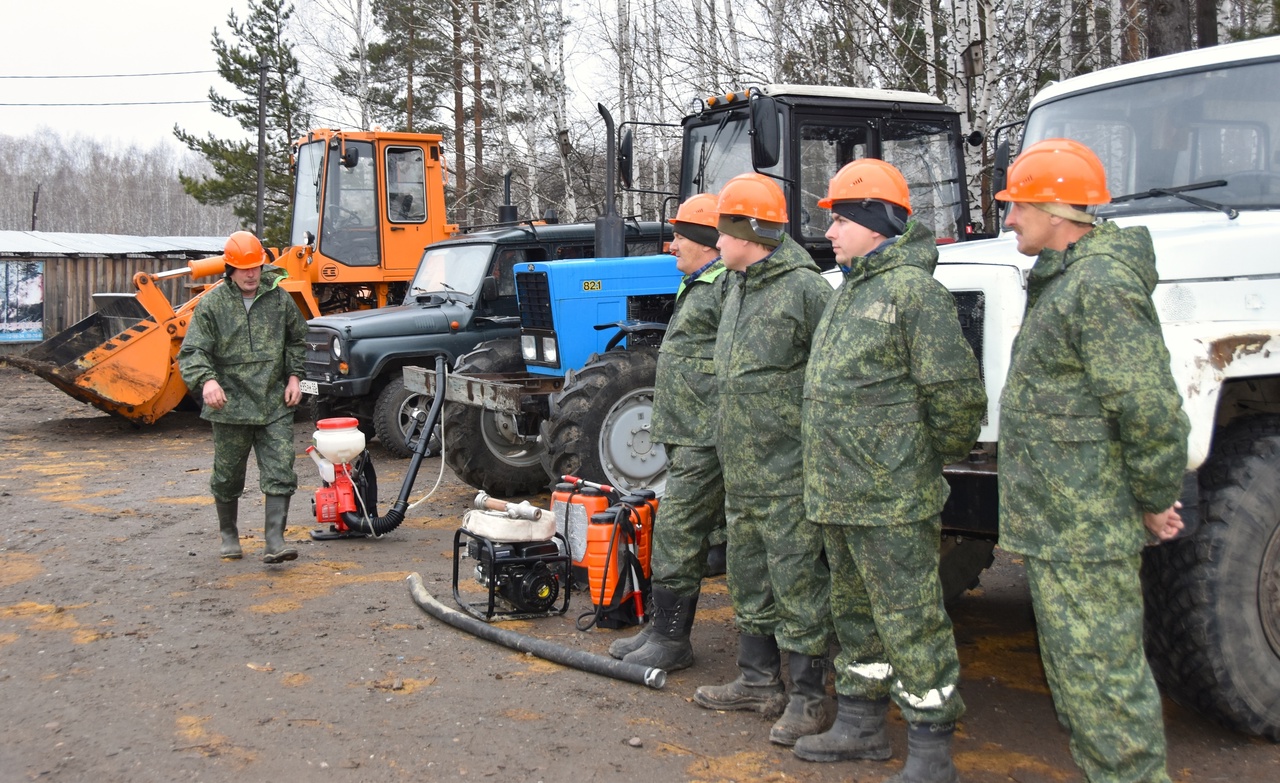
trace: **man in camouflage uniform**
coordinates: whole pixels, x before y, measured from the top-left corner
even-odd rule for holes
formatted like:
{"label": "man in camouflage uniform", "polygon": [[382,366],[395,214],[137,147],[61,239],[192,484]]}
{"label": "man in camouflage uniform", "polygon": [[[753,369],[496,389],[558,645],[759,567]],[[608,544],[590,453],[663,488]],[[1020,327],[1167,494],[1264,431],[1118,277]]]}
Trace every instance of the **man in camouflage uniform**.
{"label": "man in camouflage uniform", "polygon": [[959,779],[950,758],[950,740],[965,706],[957,690],[959,665],[951,622],[944,608],[939,574],[940,513],[949,492],[942,466],[965,458],[978,435],[986,397],[973,351],[963,336],[952,296],[932,275],[938,256],[933,233],[912,219],[908,186],[898,169],[875,158],[847,163],[831,181],[828,197],[817,203],[833,212],[829,238],[845,279],[826,309],[815,334],[805,380],[802,431],[805,467],[805,506],[809,519],[820,527],[830,567],[832,615],[841,650],[836,660],[837,720],[826,733],[800,738],[793,751],[801,759],[824,762],[891,757],[884,722],[891,696],[908,723],[908,760],[895,781],[946,783]]}
{"label": "man in camouflage uniform", "polygon": [[684,277],[677,291],[675,307],[660,349],[655,386],[652,436],[665,445],[669,462],[666,486],[653,531],[652,554],[652,621],[639,635],[615,641],[609,648],[610,655],[633,663],[672,671],[690,667],[694,661],[690,637],[710,545],[724,540],[724,483],[715,445],[716,385],[712,358],[723,296],[724,268],[716,248],[718,215],[716,196],[701,193],[686,200],[671,223],[675,227],[671,250]]}
{"label": "man in camouflage uniform", "polygon": [[190,390],[199,390],[204,404],[201,417],[211,422],[214,445],[214,462],[210,485],[215,502],[222,541],[220,555],[227,560],[243,557],[238,534],[238,501],[244,489],[247,458],[252,448],[258,464],[260,487],[265,496],[264,563],[276,563],[298,558],[296,549],[287,547],[283,538],[290,499],[298,484],[294,470],[293,411],[301,399],[299,380],[304,374],[306,321],[290,295],[278,286],[286,271],[266,263],[266,252],[255,236],[243,231],[231,235],[223,252],[227,265],[225,281],[198,301],[177,359],[183,379]]}
{"label": "man in camouflage uniform", "polygon": [[1008,170],[1009,187],[996,197],[1013,203],[1005,224],[1016,233],[1019,252],[1037,257],[1028,282],[1027,308],[1001,399],[999,488],[1002,548],[1023,555],[1037,620],[1042,659],[1060,721],[1069,730],[1072,755],[1090,783],[1167,782],[1161,701],[1143,649],[1143,603],[1139,578],[1140,554],[1145,543],[1171,539],[1182,527],[1177,501],[1187,460],[1186,441],[1189,430],[1151,296],[1158,278],[1150,235],[1144,227],[1120,228],[1108,221],[1095,224],[1091,207],[1109,202],[1103,166],[1091,149],[1069,139],[1052,139],[1029,146]]}
{"label": "man in camouflage uniform", "polygon": [[[781,188],[769,177],[753,173],[732,178],[722,189],[719,200],[719,247],[724,265],[730,272],[713,356],[720,403],[717,446],[724,475],[728,532],[727,581],[739,631],[738,678],[726,685],[698,687],[693,700],[701,706],[721,710],[751,709],[770,715],[786,710],[770,731],[770,740],[788,746],[801,736],[823,730],[828,720],[824,664],[830,633],[827,569],[817,528],[805,521],[803,506],[803,465],[799,435],[801,396],[811,337],[832,290],[806,251],[783,231],[787,211]],[[782,679],[780,650],[787,650],[794,694],[788,703]]]}

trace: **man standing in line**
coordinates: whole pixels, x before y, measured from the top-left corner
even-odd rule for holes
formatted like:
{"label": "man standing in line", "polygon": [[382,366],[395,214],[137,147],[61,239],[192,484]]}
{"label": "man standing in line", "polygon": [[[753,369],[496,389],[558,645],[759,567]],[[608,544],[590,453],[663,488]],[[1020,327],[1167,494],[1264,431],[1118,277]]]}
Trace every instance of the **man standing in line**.
{"label": "man standing in line", "polygon": [[254,234],[241,230],[231,235],[223,249],[227,267],[224,283],[199,299],[177,358],[186,387],[200,392],[204,404],[201,417],[211,422],[214,446],[214,462],[210,483],[221,534],[220,556],[229,560],[243,557],[238,534],[238,502],[244,488],[247,460],[251,448],[256,456],[261,491],[265,494],[264,563],[277,563],[298,558],[297,550],[286,546],[283,536],[291,497],[297,485],[293,439],[294,407],[302,400],[299,380],[304,374],[306,321],[289,293],[277,286],[287,276],[284,270],[266,263],[266,252]]}
{"label": "man standing in line", "polygon": [[828,196],[817,204],[832,211],[832,224],[827,234],[845,279],[827,307],[816,332],[806,375],[802,429],[805,463],[805,503],[808,516],[821,530],[830,566],[832,614],[841,649],[836,661],[837,719],[826,733],[800,738],[793,751],[801,759],[824,762],[859,759],[887,760],[892,750],[884,728],[890,696],[898,704],[908,724],[908,759],[894,781],[953,783],[959,778],[950,757],[951,738],[965,707],[958,691],[959,665],[952,626],[944,607],[939,575],[940,513],[949,492],[942,466],[965,458],[978,435],[986,397],[973,351],[963,336],[952,296],[932,275],[938,256],[934,234],[919,221],[912,221],[908,183],[895,167],[878,159],[861,159],[845,165],[830,182]]}
{"label": "man standing in line", "polygon": [[675,308],[659,351],[653,413],[653,438],[665,445],[669,468],[666,488],[654,527],[652,549],[652,620],[640,634],[613,642],[608,650],[613,657],[650,667],[674,671],[692,666],[694,659],[690,636],[710,545],[724,534],[724,482],[715,444],[716,395],[713,353],[723,296],[725,266],[719,263],[717,197],[700,193],[683,202],[671,223],[675,226],[671,250],[684,277],[677,292]]}
{"label": "man standing in line", "polygon": [[1005,224],[1016,233],[1019,253],[1037,257],[1029,278],[1026,310],[1001,399],[999,488],[1002,548],[1023,555],[1035,611],[1042,659],[1060,722],[1069,730],[1072,755],[1090,783],[1168,783],[1160,696],[1144,654],[1140,554],[1145,544],[1172,539],[1182,527],[1178,501],[1187,460],[1188,419],[1184,415],[1151,295],[1159,279],[1148,229],[1095,221],[1094,208],[1110,201],[1103,164],[1090,148],[1069,139],[1049,139],[1027,147],[1008,170],[1008,187],[995,198],[1012,203]]}
{"label": "man standing in line", "polygon": [[[831,628],[828,601],[828,573],[818,529],[805,519],[803,504],[803,465],[799,428],[804,375],[813,333],[832,290],[807,252],[784,232],[787,204],[777,182],[756,172],[730,178],[719,195],[718,245],[724,265],[730,272],[713,356],[720,403],[717,445],[724,476],[728,540],[727,581],[739,631],[738,678],[725,685],[698,687],[693,700],[702,707],[721,710],[755,710],[771,716],[786,708],[771,730],[770,741],[790,746],[800,737],[823,730],[829,721],[825,664]],[[788,650],[793,693],[788,703],[781,675],[781,650]]]}

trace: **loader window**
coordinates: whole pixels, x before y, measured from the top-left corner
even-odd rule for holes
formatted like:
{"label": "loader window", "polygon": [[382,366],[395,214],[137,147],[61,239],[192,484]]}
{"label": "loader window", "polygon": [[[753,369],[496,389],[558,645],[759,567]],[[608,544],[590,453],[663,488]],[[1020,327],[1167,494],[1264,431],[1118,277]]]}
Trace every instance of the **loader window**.
{"label": "loader window", "polygon": [[376,161],[372,143],[347,140],[345,146],[347,161],[354,160],[354,165],[348,166],[341,161],[340,148],[329,149],[319,247],[321,253],[338,262],[352,266],[377,266],[379,262],[377,219]]}
{"label": "loader window", "polygon": [[868,156],[871,133],[868,124],[848,125],[819,124],[807,122],[800,125],[799,138],[800,169],[798,186],[801,227],[796,232],[806,241],[822,240],[831,222],[827,211],[817,206],[818,200],[826,197],[830,180],[842,166],[850,161]]}
{"label": "loader window", "polygon": [[956,137],[953,126],[947,123],[919,120],[898,120],[885,123],[881,145],[882,157],[901,171],[908,183],[913,211],[912,217],[931,229],[937,238],[960,239],[965,219],[962,202],[964,186],[960,179]]}
{"label": "loader window", "polygon": [[291,235],[291,246],[303,246],[307,243],[305,235],[309,232],[315,237],[319,223],[321,188],[320,178],[324,157],[324,141],[315,141],[303,145],[299,148],[296,158],[296,174]]}
{"label": "loader window", "polygon": [[423,223],[426,218],[424,151],[419,147],[389,147],[386,152],[386,181],[388,220],[393,223]]}

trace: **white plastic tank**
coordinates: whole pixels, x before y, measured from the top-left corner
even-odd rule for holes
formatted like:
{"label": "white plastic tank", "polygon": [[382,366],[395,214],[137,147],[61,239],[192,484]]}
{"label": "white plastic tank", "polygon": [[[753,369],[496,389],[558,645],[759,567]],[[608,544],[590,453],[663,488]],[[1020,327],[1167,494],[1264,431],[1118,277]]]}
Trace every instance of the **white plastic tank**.
{"label": "white plastic tank", "polygon": [[359,430],[357,418],[352,417],[337,417],[319,420],[316,424],[317,428],[313,435],[316,448],[324,458],[336,464],[350,463],[364,451],[366,443],[365,435]]}

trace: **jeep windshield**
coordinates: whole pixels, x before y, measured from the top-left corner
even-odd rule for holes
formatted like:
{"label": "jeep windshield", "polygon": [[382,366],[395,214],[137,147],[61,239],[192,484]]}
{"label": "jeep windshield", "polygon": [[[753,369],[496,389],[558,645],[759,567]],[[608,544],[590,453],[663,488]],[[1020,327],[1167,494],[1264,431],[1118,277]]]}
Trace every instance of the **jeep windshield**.
{"label": "jeep windshield", "polygon": [[409,297],[421,299],[437,296],[443,300],[461,294],[473,298],[478,289],[482,278],[489,269],[494,247],[493,243],[451,245],[427,248],[409,289]]}
{"label": "jeep windshield", "polygon": [[1177,211],[1224,211],[1280,208],[1280,149],[1274,144],[1280,140],[1280,62],[1274,61],[1197,71],[1141,80],[1068,96],[1035,107],[1028,116],[1022,147],[1044,138],[1067,137],[1085,143],[1097,153],[1105,165],[1109,188],[1116,202],[1100,208],[1099,214],[1108,217]]}

